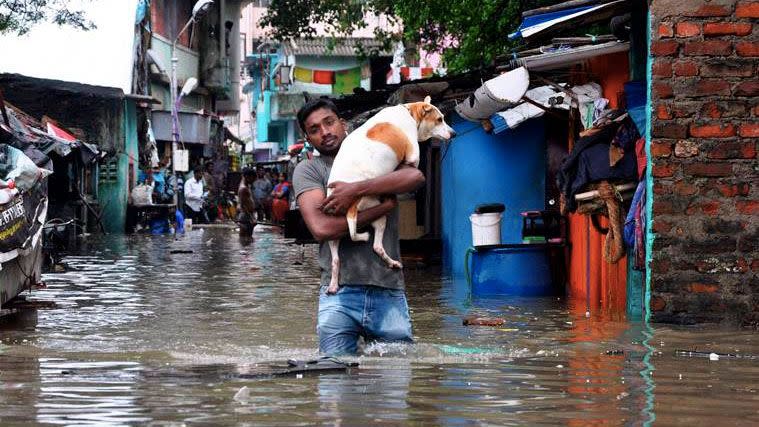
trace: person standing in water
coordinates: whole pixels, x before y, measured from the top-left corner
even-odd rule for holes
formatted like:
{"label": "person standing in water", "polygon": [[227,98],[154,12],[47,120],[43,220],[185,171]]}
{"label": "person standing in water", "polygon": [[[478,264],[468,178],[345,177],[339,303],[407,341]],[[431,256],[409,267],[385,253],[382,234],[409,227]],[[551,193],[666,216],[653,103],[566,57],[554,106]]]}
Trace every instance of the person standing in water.
{"label": "person standing in water", "polygon": [[238,190],[237,199],[238,197],[238,206],[237,221],[239,225],[239,233],[241,237],[252,237],[253,230],[257,223],[256,216],[256,205],[253,199],[250,187],[256,178],[256,174],[254,170],[250,168],[244,168],[242,174],[242,178]]}

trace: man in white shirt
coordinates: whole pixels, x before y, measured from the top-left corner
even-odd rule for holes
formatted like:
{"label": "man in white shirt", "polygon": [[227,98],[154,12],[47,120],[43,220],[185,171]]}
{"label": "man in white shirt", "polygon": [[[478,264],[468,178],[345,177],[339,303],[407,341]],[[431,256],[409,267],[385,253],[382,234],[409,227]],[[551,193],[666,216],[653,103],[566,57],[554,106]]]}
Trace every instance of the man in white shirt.
{"label": "man in white shirt", "polygon": [[193,220],[193,223],[204,223],[208,222],[203,209],[203,199],[204,193],[202,168],[198,167],[194,169],[193,177],[188,180],[184,185],[184,190],[185,202],[184,211],[185,217]]}

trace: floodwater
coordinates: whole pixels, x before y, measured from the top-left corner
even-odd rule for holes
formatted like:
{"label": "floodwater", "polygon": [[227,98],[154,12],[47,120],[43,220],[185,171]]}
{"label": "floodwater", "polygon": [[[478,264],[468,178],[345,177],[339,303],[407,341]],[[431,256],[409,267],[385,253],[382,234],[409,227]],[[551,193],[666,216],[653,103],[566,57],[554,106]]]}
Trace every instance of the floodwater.
{"label": "floodwater", "polygon": [[[367,345],[355,359],[361,367],[348,373],[296,376],[259,376],[271,362],[312,357],[316,351],[315,318],[317,299],[315,248],[288,244],[273,229],[257,228],[254,243],[244,247],[233,230],[194,230],[176,240],[169,236],[107,236],[84,244],[79,255],[66,257],[68,272],[43,276],[48,288],[33,291],[30,299],[56,302],[56,308],[24,311],[0,323],[0,424],[5,425],[315,425],[665,425],[714,426],[759,424],[759,359],[680,357],[675,349],[759,356],[759,336],[752,332],[706,328],[652,327],[595,313],[585,319],[585,309],[556,298],[468,299],[463,284],[441,279],[436,270],[407,265],[408,294],[416,342],[412,345]],[[466,315],[500,316],[507,324],[496,327],[461,325]]]}

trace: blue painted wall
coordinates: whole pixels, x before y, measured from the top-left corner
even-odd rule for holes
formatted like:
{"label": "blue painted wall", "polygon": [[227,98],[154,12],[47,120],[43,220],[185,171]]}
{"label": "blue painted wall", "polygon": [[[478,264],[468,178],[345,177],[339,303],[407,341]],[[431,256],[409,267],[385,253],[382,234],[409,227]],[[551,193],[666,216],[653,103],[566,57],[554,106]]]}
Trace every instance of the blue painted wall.
{"label": "blue painted wall", "polygon": [[496,135],[487,135],[479,123],[470,122],[455,116],[451,124],[459,135],[444,148],[441,173],[442,197],[442,218],[443,261],[447,271],[455,278],[463,277],[466,250],[473,244],[469,216],[477,205],[485,203],[502,203],[506,206],[501,225],[502,243],[521,243],[521,211],[544,209],[546,160],[544,122],[540,119],[529,120],[516,129]]}

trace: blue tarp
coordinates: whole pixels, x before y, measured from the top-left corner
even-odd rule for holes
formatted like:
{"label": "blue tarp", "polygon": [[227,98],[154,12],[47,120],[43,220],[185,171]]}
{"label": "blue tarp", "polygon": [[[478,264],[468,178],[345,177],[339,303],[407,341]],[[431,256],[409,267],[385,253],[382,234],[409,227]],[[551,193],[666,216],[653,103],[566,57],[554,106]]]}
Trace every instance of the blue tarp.
{"label": "blue tarp", "polygon": [[522,31],[534,26],[557,20],[576,13],[586,11],[598,7],[599,5],[588,6],[580,7],[542,14],[530,16],[524,19],[524,20],[516,32],[509,34],[509,39],[515,39],[522,36]]}

